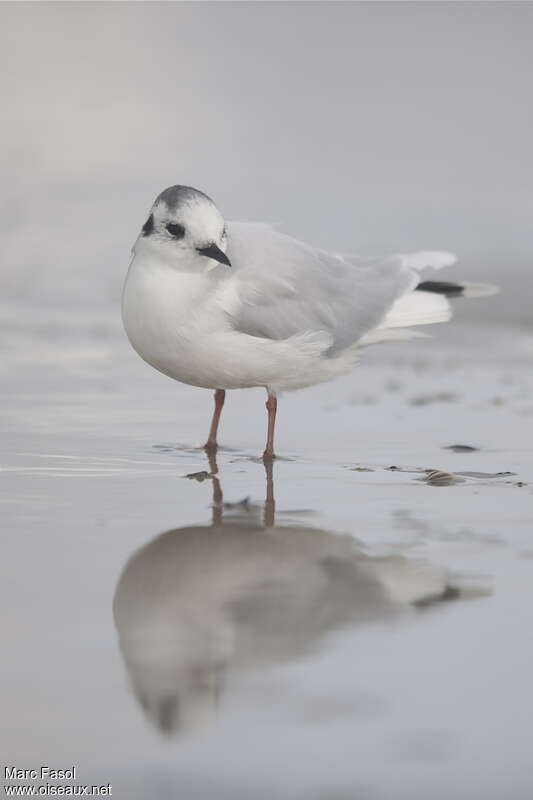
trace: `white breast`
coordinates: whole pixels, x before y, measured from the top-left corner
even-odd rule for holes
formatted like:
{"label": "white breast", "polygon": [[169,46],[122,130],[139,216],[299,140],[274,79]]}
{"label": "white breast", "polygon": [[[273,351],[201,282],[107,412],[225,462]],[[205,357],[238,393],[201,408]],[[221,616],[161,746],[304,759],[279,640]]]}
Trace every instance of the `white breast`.
{"label": "white breast", "polygon": [[143,359],[158,370],[177,380],[194,385],[205,386],[205,376],[198,374],[196,352],[199,342],[216,328],[225,325],[212,301],[212,295],[217,283],[209,273],[177,272],[167,265],[149,261],[144,257],[136,256],[132,261],[124,287],[122,301],[122,316],[125,329],[132,346]]}

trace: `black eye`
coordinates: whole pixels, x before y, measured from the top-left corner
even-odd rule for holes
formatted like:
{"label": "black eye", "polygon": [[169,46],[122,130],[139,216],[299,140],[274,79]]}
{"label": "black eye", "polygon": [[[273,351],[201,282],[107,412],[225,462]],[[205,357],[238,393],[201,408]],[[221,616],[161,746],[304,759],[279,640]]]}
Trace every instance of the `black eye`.
{"label": "black eye", "polygon": [[178,239],[184,238],[185,232],[185,228],[178,223],[170,223],[166,225],[167,231],[174,237]]}

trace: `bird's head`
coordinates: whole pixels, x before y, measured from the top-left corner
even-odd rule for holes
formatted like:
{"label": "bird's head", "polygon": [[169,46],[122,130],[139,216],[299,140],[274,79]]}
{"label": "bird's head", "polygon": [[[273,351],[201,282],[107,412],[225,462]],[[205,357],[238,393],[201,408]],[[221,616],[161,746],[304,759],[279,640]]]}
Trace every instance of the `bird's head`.
{"label": "bird's head", "polygon": [[223,217],[212,200],[202,192],[190,187],[177,185],[168,188],[159,194],[154,203],[134,247],[135,254],[148,251],[151,255],[160,259],[179,269],[190,271],[206,271],[220,264],[231,266],[229,259],[225,254],[227,243],[226,229]]}

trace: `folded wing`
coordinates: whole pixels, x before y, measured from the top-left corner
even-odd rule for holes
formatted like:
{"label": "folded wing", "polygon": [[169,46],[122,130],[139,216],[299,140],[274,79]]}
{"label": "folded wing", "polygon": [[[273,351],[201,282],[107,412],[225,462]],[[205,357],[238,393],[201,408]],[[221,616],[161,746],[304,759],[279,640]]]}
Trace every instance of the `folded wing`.
{"label": "folded wing", "polygon": [[367,333],[380,326],[397,300],[415,289],[420,280],[418,271],[426,267],[442,267],[454,262],[454,257],[447,253],[419,253],[393,256],[382,260],[366,260],[355,257],[336,256],[311,247],[279,232],[270,226],[254,223],[229,223],[228,228],[228,254],[233,266],[232,271],[220,285],[218,301],[228,315],[235,330],[249,335],[276,340],[286,339],[305,332],[324,331],[330,335],[333,343],[329,352],[333,355],[355,344]]}

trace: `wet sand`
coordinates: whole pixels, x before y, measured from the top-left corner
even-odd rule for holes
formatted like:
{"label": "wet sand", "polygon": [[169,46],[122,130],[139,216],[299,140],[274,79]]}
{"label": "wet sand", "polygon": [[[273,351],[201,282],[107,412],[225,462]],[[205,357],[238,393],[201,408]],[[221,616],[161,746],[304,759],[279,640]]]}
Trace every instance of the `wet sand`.
{"label": "wet sand", "polygon": [[[30,329],[12,313],[4,346],[2,505],[4,523],[0,591],[3,614],[3,747],[5,763],[24,767],[77,765],[79,783],[111,783],[118,798],[301,798],[322,800],[475,797],[531,797],[530,741],[533,653],[530,618],[533,595],[533,389],[531,331],[460,325],[437,328],[432,340],[368,350],[361,367],[346,379],[283,397],[279,406],[278,453],[270,484],[260,461],[265,425],[263,392],[234,392],[227,401],[216,469],[197,448],[206,435],[211,405],[210,393],[178,385],[152,371],[133,354],[117,329],[108,329],[107,316],[36,312]],[[427,483],[429,469],[460,476],[450,486]],[[184,476],[205,471],[204,481]]]}

